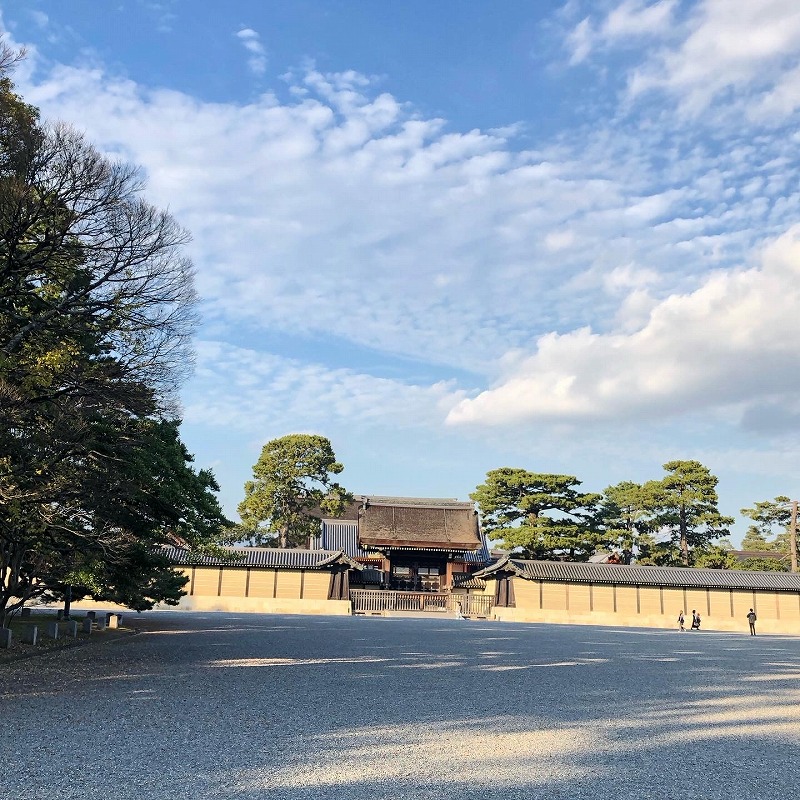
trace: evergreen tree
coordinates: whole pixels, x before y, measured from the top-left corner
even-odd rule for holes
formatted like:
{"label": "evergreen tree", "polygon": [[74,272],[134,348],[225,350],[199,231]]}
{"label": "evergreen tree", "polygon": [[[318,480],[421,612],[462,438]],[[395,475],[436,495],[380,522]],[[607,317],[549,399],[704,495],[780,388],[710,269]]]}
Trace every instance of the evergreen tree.
{"label": "evergreen tree", "polygon": [[644,555],[652,547],[651,526],[651,509],[648,501],[649,497],[642,485],[629,481],[624,481],[614,486],[608,486],[604,492],[599,514],[599,518],[605,531],[605,545],[621,550],[624,563],[630,563],[633,554]]}
{"label": "evergreen tree", "polygon": [[292,434],[271,441],[264,445],[259,460],[253,467],[254,479],[245,483],[245,497],[238,508],[245,530],[254,542],[269,544],[277,543],[279,547],[301,546],[306,543],[309,537],[319,531],[319,512],[332,516],[340,515],[353,500],[352,495],[332,479],[343,471],[343,465],[337,461],[330,441],[321,435]]}
{"label": "evergreen tree", "polygon": [[668,541],[658,547],[654,557],[658,563],[679,563],[689,567],[692,562],[692,552],[709,544],[714,540],[729,533],[729,527],[734,520],[719,513],[716,489],[718,479],[700,462],[692,460],[675,460],[663,465],[668,474],[660,481],[650,481],[642,487],[648,495],[653,514],[652,519],[656,530],[669,536]]}
{"label": "evergreen tree", "polygon": [[601,500],[601,494],[581,492],[576,488],[582,484],[575,476],[533,473],[522,469],[505,467],[488,472],[485,481],[470,496],[479,506],[484,530],[495,540],[502,540],[508,548],[521,548],[527,558],[562,558],[579,561],[586,560],[602,541],[602,532],[597,520],[598,506]]}
{"label": "evergreen tree", "polygon": [[744,508],[740,510],[742,514],[752,520],[754,524],[750,526],[742,543],[743,549],[748,550],[774,551],[789,554],[789,528],[791,520],[790,498],[784,496],[776,496],[773,500],[756,502],[752,508]]}

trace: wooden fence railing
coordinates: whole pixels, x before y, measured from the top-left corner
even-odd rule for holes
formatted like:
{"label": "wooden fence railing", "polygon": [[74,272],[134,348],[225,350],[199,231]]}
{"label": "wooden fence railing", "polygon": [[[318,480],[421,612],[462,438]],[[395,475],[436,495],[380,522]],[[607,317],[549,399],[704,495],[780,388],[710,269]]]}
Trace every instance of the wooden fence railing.
{"label": "wooden fence railing", "polygon": [[350,597],[354,614],[379,613],[385,611],[407,611],[454,612],[460,610],[464,616],[477,617],[488,617],[492,600],[490,596],[475,595],[457,595],[423,592],[351,589]]}

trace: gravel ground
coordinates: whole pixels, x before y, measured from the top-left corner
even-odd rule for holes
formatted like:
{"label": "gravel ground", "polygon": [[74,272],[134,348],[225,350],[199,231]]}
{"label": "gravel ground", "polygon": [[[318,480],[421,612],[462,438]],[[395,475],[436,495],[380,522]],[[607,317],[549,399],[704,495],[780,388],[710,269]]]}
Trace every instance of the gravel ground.
{"label": "gravel ground", "polygon": [[151,800],[365,798],[375,800],[460,798],[704,798],[790,798],[800,782],[800,642],[799,638],[439,620],[203,614],[152,612],[132,621],[142,633],[114,642],[48,654],[0,667],[0,799]]}

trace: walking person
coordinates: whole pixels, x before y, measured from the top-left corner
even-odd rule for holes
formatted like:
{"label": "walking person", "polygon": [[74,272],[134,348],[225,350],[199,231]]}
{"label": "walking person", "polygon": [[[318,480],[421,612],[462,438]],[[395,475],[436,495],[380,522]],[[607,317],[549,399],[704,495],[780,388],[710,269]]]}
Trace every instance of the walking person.
{"label": "walking person", "polygon": [[750,633],[751,637],[756,635],[755,626],[757,616],[752,607],[748,613],[747,618],[749,625]]}
{"label": "walking person", "polygon": [[692,619],[691,630],[700,630],[701,619],[699,614],[696,610],[692,610]]}
{"label": "walking person", "polygon": [[684,626],[685,621],[684,612],[681,610],[679,613],[677,620],[679,625],[679,629],[681,632],[685,632],[685,624]]}

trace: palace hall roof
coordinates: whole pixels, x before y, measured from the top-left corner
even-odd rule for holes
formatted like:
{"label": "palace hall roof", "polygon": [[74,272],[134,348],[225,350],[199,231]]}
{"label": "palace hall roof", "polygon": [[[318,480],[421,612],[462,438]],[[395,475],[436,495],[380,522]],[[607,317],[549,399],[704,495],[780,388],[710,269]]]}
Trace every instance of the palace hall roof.
{"label": "palace hall roof", "polygon": [[478,518],[472,503],[452,500],[391,498],[375,498],[369,497],[362,505],[359,521],[359,539],[361,547],[406,548],[442,550],[476,551],[482,548],[483,542],[480,534]]}

